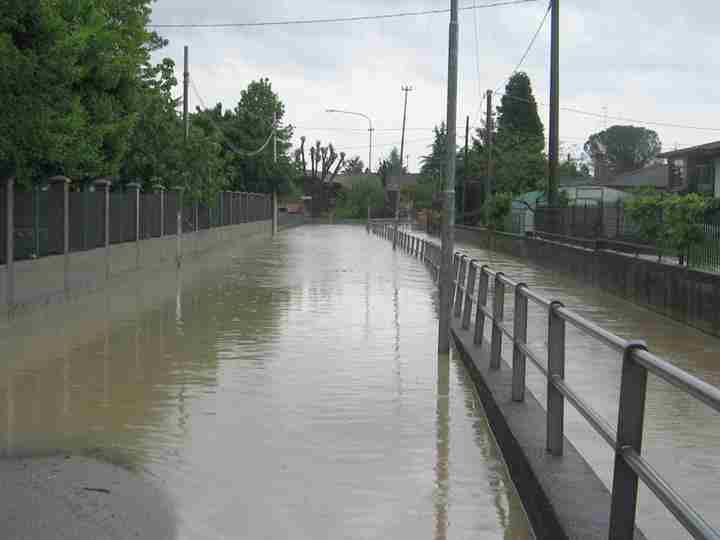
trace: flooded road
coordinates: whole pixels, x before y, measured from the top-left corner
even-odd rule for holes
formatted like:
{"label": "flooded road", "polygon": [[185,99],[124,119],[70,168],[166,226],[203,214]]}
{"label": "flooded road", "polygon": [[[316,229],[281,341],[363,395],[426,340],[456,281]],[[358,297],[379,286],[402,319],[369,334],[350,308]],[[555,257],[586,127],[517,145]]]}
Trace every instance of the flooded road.
{"label": "flooded road", "polygon": [[[36,318],[36,324],[0,332],[4,354],[0,380],[0,452],[8,456],[40,454],[56,450],[93,455],[123,463],[156,482],[171,497],[178,519],[178,536],[183,539],[267,538],[522,539],[532,537],[525,515],[463,366],[456,357],[437,357],[437,293],[424,266],[359,227],[319,226],[298,228],[233,248],[212,264],[202,260],[187,265],[180,275],[170,272],[145,279],[142,290],[126,287],[121,298],[108,296],[87,309],[68,307],[64,319]],[[85,332],[84,339],[66,336],[72,318]]]}
{"label": "flooded road", "polygon": [[[469,244],[457,244],[457,248],[515,280],[524,283],[547,298],[561,301],[569,308],[624,338],[645,340],[650,350],[713,385],[720,386],[720,340],[558,273],[547,271],[511,256],[484,250]],[[650,374],[648,382],[643,452],[660,474],[714,526],[720,527],[720,414]],[[619,355],[597,341],[587,337],[568,324],[566,328],[566,379],[572,388],[615,427],[617,420],[621,359]],[[568,402],[566,406],[566,434],[610,488],[612,480],[613,453]],[[647,488],[641,487],[639,524],[649,538],[670,539],[690,538]],[[534,303],[529,301],[528,344],[545,357],[547,313]],[[527,383],[534,395],[545,405],[546,380],[528,361]],[[506,320],[511,320],[514,300],[512,289],[506,287],[505,309]],[[512,352],[510,342],[506,340],[503,346],[503,357],[510,362]]]}

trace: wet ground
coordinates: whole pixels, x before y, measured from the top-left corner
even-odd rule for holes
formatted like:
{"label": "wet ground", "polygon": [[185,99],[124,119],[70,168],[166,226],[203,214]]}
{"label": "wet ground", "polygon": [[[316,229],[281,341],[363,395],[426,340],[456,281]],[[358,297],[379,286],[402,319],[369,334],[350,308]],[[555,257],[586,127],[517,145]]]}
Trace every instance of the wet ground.
{"label": "wet ground", "polygon": [[41,454],[57,450],[99,457],[129,467],[160,487],[168,496],[176,514],[179,539],[270,538],[451,538],[524,539],[531,536],[525,515],[468,378],[458,358],[437,356],[437,293],[424,266],[356,226],[314,226],[289,230],[275,238],[240,244],[219,255],[189,263],[181,273],[148,274],[111,295],[74,304],[0,332],[4,354],[0,387],[0,451],[7,456]]}

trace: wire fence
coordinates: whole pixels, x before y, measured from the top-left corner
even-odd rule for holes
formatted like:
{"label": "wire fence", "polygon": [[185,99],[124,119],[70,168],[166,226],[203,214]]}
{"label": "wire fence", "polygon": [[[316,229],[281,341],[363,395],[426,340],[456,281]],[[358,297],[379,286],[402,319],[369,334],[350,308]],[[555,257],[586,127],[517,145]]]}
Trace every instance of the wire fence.
{"label": "wire fence", "polygon": [[[670,253],[643,239],[636,224],[622,205],[609,206],[574,206],[558,208],[546,207],[539,207],[535,209],[533,217],[533,229],[536,235],[569,243],[585,245],[594,240],[597,247],[636,254],[657,257],[661,260],[664,254],[677,257],[678,261],[686,262],[689,267],[705,271],[720,272],[720,224],[713,223],[713,216],[707,216],[706,222],[694,224],[702,230],[702,240],[692,245],[686,253]],[[520,224],[511,219],[511,231],[522,235],[531,228],[525,223]]]}
{"label": "wire fence", "polygon": [[[64,252],[65,203],[67,207],[69,252],[79,252],[103,247],[106,242],[106,212],[109,229],[109,244],[116,244],[177,234],[178,210],[181,210],[182,233],[187,233],[219,227],[272,219],[272,200],[270,195],[234,192],[219,192],[209,201],[190,201],[177,190],[148,193],[117,189],[109,193],[107,205],[105,189],[86,188],[82,191],[69,191],[65,202],[65,188],[37,187],[28,190],[16,185],[13,191],[13,251],[15,261],[31,259]],[[0,191],[0,264],[5,264],[7,255],[7,188],[3,185]]]}

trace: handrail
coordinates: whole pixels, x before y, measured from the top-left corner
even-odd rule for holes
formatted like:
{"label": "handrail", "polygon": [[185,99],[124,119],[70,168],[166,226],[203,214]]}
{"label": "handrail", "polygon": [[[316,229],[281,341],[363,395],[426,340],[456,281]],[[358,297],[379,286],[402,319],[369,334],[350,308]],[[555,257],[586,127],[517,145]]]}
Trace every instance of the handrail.
{"label": "handrail", "polygon": [[[648,351],[644,343],[626,340],[589,320],[558,302],[549,300],[499,271],[494,271],[464,253],[458,252],[454,255],[454,301],[465,305],[455,305],[454,315],[462,318],[463,329],[473,324],[475,346],[481,346],[486,319],[492,329],[490,347],[490,369],[499,369],[504,335],[513,343],[513,400],[524,400],[525,358],[530,359],[548,381],[547,404],[547,447],[554,455],[562,455],[564,425],[563,404],[566,398],[588,423],[615,450],[615,470],[613,476],[609,536],[613,539],[631,540],[634,535],[638,479],[646,485],[694,538],[720,540],[720,532],[707,523],[649,464],[641,455],[642,432],[648,371],[720,413],[720,390]],[[564,377],[565,355],[565,322],[587,335],[624,355],[617,427],[613,427],[570,387]],[[531,300],[548,311],[548,349],[546,366],[524,340],[527,326],[527,300]],[[439,273],[440,248],[433,242],[404,233],[404,237],[416,238],[403,243],[403,247],[419,257],[432,269],[436,280]],[[503,321],[505,286],[515,289],[514,331]],[[370,227],[377,235],[387,237],[387,225],[370,223]],[[494,290],[492,303],[488,302],[489,290]],[[479,279],[479,285],[469,283],[470,279]]]}

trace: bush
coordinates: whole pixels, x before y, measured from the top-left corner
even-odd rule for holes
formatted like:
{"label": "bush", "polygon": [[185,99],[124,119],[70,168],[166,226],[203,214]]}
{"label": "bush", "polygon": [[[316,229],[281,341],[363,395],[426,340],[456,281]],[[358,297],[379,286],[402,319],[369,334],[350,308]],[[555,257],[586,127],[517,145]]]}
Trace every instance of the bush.
{"label": "bush", "polygon": [[349,189],[342,191],[338,196],[336,208],[336,216],[344,218],[353,218],[362,219],[367,217],[367,210],[369,205],[373,209],[383,208],[385,201],[385,195],[379,177],[374,175],[369,175],[354,182]]}
{"label": "bush", "polygon": [[496,193],[488,198],[483,205],[481,212],[481,217],[482,221],[488,228],[502,230],[506,216],[510,213],[513,198],[511,193]]}

